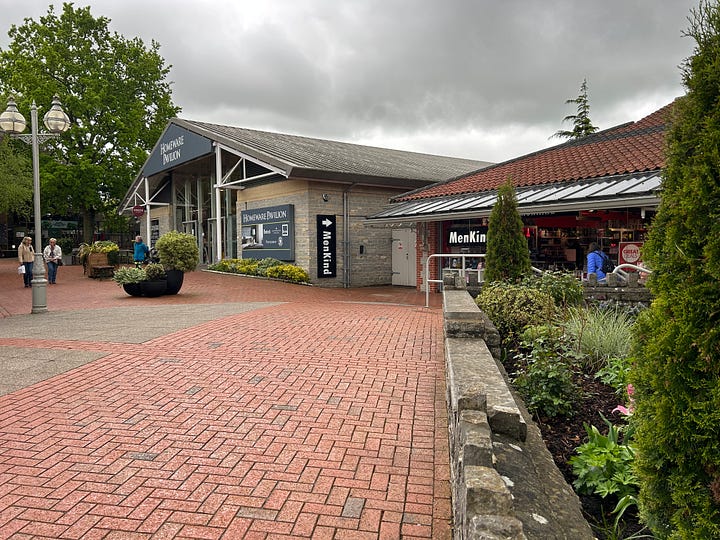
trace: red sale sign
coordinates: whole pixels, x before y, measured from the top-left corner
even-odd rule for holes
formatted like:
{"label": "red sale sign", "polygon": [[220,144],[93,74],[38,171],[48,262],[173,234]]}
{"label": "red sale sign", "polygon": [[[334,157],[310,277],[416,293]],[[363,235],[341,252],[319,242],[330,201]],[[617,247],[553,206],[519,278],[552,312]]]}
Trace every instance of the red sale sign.
{"label": "red sale sign", "polygon": [[637,265],[641,265],[642,262],[640,253],[643,242],[621,242],[619,245],[619,264],[623,264],[625,263]]}

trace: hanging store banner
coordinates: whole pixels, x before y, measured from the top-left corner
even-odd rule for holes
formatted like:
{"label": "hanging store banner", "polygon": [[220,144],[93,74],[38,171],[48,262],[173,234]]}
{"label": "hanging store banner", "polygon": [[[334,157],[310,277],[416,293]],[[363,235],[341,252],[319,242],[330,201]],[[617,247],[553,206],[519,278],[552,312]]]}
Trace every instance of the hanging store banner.
{"label": "hanging store banner", "polygon": [[318,278],[335,278],[337,265],[336,234],[336,215],[316,215],[317,229],[317,256]]}
{"label": "hanging store banner", "polygon": [[288,205],[275,206],[241,211],[242,258],[252,258],[256,259],[273,258],[283,261],[294,261],[294,205]]}

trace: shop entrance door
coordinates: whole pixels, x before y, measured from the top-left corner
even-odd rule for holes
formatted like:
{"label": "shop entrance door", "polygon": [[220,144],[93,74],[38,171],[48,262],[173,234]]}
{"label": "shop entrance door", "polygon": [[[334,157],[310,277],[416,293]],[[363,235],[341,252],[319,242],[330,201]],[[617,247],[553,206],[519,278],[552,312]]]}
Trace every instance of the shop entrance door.
{"label": "shop entrance door", "polygon": [[414,230],[408,229],[398,229],[392,231],[392,285],[416,287],[416,234]]}

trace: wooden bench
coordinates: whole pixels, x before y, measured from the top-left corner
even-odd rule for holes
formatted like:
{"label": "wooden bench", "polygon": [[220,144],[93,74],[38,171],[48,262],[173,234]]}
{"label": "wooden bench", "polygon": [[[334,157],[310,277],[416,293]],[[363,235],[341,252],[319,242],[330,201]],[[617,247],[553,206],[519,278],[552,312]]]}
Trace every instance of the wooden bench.
{"label": "wooden bench", "polygon": [[89,272],[88,276],[91,278],[112,278],[114,273],[114,266],[91,266]]}

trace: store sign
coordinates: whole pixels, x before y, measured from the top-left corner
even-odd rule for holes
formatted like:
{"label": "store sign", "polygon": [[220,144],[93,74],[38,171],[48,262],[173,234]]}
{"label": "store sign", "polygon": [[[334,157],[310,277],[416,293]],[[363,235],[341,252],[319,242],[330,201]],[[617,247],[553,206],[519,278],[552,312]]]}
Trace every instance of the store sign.
{"label": "store sign", "polygon": [[212,141],[174,124],[170,124],[159,140],[148,159],[142,171],[142,175],[149,177],[162,171],[167,170],[212,152]]}
{"label": "store sign", "polygon": [[336,243],[336,215],[316,215],[317,231],[317,256],[318,278],[332,278],[336,277],[337,256]]}
{"label": "store sign", "polygon": [[487,241],[487,228],[483,227],[481,228],[476,228],[454,229],[448,231],[448,239],[447,244],[451,246],[456,245],[468,246],[469,245],[484,245]]}
{"label": "store sign", "polygon": [[243,257],[260,259],[267,258],[274,258],[284,261],[294,261],[294,205],[282,205],[241,211],[242,239],[242,249]]}
{"label": "store sign", "polygon": [[622,264],[624,263],[637,265],[641,265],[641,248],[643,244],[642,242],[619,242],[619,263]]}

